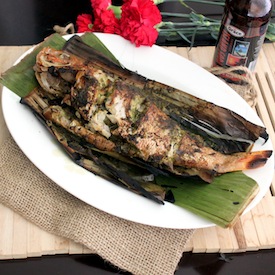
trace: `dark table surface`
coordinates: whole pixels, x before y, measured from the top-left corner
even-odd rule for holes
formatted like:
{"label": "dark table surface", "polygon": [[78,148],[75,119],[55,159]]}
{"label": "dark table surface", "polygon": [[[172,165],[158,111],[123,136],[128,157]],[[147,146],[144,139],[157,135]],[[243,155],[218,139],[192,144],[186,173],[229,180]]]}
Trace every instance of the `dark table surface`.
{"label": "dark table surface", "polygon": [[[174,275],[230,275],[234,274],[239,275],[273,275],[275,266],[274,260],[275,256],[275,250],[263,250],[261,251],[238,253],[223,254],[215,253],[193,253],[189,252],[184,254],[179,264],[178,269]],[[54,256],[44,256],[37,258],[33,258],[14,260],[4,260],[0,261],[0,274],[3,275],[36,274],[43,275],[99,275],[116,274],[127,275],[131,273],[122,272],[122,271],[114,267],[96,255],[58,255]]]}
{"label": "dark table surface", "polygon": [[[35,44],[41,41],[47,36],[54,32],[52,27],[55,25],[65,26],[69,23],[74,23],[78,14],[91,12],[90,0],[50,0],[46,1],[38,0],[1,0],[0,7],[0,45],[30,45]],[[274,274],[275,264],[274,265],[275,249],[251,252],[227,254],[211,253],[184,253],[179,265],[176,275],[185,274],[212,274]],[[0,261],[0,274],[5,275],[10,274],[14,275],[21,274],[49,274],[53,275],[58,274],[126,274],[110,265],[96,255],[61,255],[57,256],[44,256],[37,258],[32,258],[16,260],[4,260]],[[219,18],[222,12],[222,8],[211,8],[207,11],[204,7],[196,6],[197,10],[204,13],[207,12],[212,16]],[[215,41],[210,37],[206,37],[195,42],[198,45],[214,45]],[[178,3],[167,3],[161,7],[164,9],[178,10]],[[158,40],[158,45],[170,45],[166,41]],[[176,45],[187,46],[181,41],[176,41]]]}

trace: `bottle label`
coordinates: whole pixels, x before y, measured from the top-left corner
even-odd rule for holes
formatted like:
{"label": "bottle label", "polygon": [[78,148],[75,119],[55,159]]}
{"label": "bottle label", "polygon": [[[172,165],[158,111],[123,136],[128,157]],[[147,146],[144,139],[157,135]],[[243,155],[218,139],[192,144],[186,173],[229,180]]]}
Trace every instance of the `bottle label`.
{"label": "bottle label", "polygon": [[241,30],[231,25],[228,25],[227,27],[227,31],[232,35],[236,37],[244,37],[245,33]]}
{"label": "bottle label", "polygon": [[260,27],[256,27],[250,28],[236,24],[232,20],[232,15],[229,13],[227,17],[223,21],[221,26],[220,35],[216,49],[214,60],[214,65],[225,67],[238,66],[245,66],[253,71],[255,66],[258,55],[264,40],[268,24],[265,24]]}

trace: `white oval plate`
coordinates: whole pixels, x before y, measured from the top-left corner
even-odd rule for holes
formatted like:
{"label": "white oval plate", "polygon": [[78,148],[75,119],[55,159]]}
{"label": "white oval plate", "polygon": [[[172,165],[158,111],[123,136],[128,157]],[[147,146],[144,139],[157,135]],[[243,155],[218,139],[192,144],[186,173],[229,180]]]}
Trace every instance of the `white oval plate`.
{"label": "white oval plate", "polygon": [[[9,130],[16,142],[28,158],[46,175],[65,190],[87,203],[110,214],[132,221],[148,225],[166,228],[175,228],[180,229],[209,227],[214,224],[193,214],[186,210],[167,202],[162,206],[111,183],[91,173],[74,163],[64,152],[57,143],[27,107],[19,103],[19,97],[4,86],[2,100],[4,117]],[[188,60],[176,54],[157,46],[137,48],[119,36],[108,34],[96,34],[125,67],[149,78],[159,81],[230,109],[238,113],[250,121],[262,125],[261,120],[243,99],[228,86],[210,73]],[[256,180],[260,187],[259,193],[249,205],[245,211],[246,212],[255,206],[262,198],[270,186],[273,174],[274,160],[272,156],[264,167],[256,170],[246,172],[246,174]],[[256,143],[254,150],[273,149],[270,139],[266,144]]]}

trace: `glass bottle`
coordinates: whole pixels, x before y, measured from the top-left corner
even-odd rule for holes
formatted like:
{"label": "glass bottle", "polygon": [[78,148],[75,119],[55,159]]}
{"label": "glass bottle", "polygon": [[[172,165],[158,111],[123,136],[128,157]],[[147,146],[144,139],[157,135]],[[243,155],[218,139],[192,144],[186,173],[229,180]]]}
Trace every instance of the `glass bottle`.
{"label": "glass bottle", "polygon": [[225,4],[224,13],[216,46],[213,63],[213,66],[229,67],[236,66],[247,66],[252,72],[255,68],[257,58],[265,38],[265,36],[272,11],[273,1],[271,0],[226,0]]}

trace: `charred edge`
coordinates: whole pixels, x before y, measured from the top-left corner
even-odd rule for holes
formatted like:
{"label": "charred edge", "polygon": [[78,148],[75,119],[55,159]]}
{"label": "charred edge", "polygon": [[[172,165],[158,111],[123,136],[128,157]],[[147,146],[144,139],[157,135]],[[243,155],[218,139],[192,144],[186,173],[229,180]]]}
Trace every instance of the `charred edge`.
{"label": "charred edge", "polygon": [[165,201],[172,203],[175,203],[175,198],[173,192],[170,190],[168,190],[165,195]]}
{"label": "charred edge", "polygon": [[125,68],[119,64],[119,65],[109,58],[105,56],[105,55],[86,44],[83,41],[79,36],[75,35],[64,44],[63,50],[80,58],[85,59],[86,64],[87,63],[91,62],[96,63],[104,67],[104,68],[108,68],[109,72],[115,73],[120,75],[124,77],[124,78],[128,78],[129,81],[133,81],[139,83],[144,83],[146,79],[146,78],[140,75]]}
{"label": "charred edge", "polygon": [[231,140],[220,138],[216,138],[211,136],[205,131],[193,124],[192,122],[194,122],[199,125],[208,130],[213,131],[213,129],[211,129],[204,124],[197,120],[197,119],[193,117],[192,116],[191,121],[186,120],[182,118],[178,115],[174,113],[169,113],[168,115],[174,120],[180,124],[185,131],[189,131],[197,135],[199,135],[205,138],[204,140],[207,145],[215,150],[225,154],[229,154],[246,151],[249,147],[251,142],[247,141],[241,141]]}
{"label": "charred edge", "polygon": [[[236,125],[240,124],[240,130],[243,125],[243,132],[244,138],[246,135],[246,139],[250,139],[254,142],[260,137],[267,141],[269,137],[268,133],[266,132],[266,128],[248,121],[243,117],[232,111],[231,110],[231,114],[233,118],[234,118],[236,122],[233,123]],[[223,109],[227,110],[224,108],[223,108]]]}
{"label": "charred edge", "polygon": [[124,185],[116,179],[111,176],[107,171],[100,170],[100,173],[95,171],[94,166],[99,166],[92,160],[82,156],[77,160],[75,160],[75,163],[80,166],[87,170],[95,175],[100,176],[100,177],[109,181],[111,181],[110,182],[122,187],[125,187],[125,185]]}
{"label": "charred edge", "polygon": [[266,143],[269,138],[269,135],[265,130],[260,133],[260,137],[264,139],[264,143]]}
{"label": "charred edge", "polygon": [[249,169],[253,169],[261,167],[267,162],[268,158],[272,155],[272,151],[270,150],[266,150],[268,151],[264,151],[261,155],[262,156],[257,156],[249,162],[248,163],[246,168]]}
{"label": "charred edge", "polygon": [[32,105],[29,101],[24,99],[25,98],[21,98],[20,103],[27,106],[39,121],[47,127],[48,127],[45,119],[40,110],[39,110],[33,106]]}
{"label": "charred edge", "polygon": [[165,176],[169,176],[171,174],[167,171],[165,171],[152,165],[151,164],[146,162],[141,159],[135,158],[131,158],[131,160],[133,160],[137,165],[142,167],[143,168],[147,170],[156,176],[161,175]]}
{"label": "charred edge", "polygon": [[63,47],[63,50],[82,58],[88,59],[88,61],[94,60],[100,62],[100,63],[104,63],[112,68],[117,70],[121,70],[123,68],[122,67],[118,65],[101,53],[93,48],[84,43],[82,39],[79,36],[75,35],[67,41]]}
{"label": "charred edge", "polygon": [[142,187],[140,185],[138,182],[130,177],[125,173],[116,169],[110,165],[105,162],[104,163],[98,159],[97,160],[97,164],[106,169],[116,178],[119,180],[120,179],[127,184],[132,188],[137,191],[142,195],[147,198],[153,200],[153,201],[158,203],[164,205],[164,202],[153,195]]}

